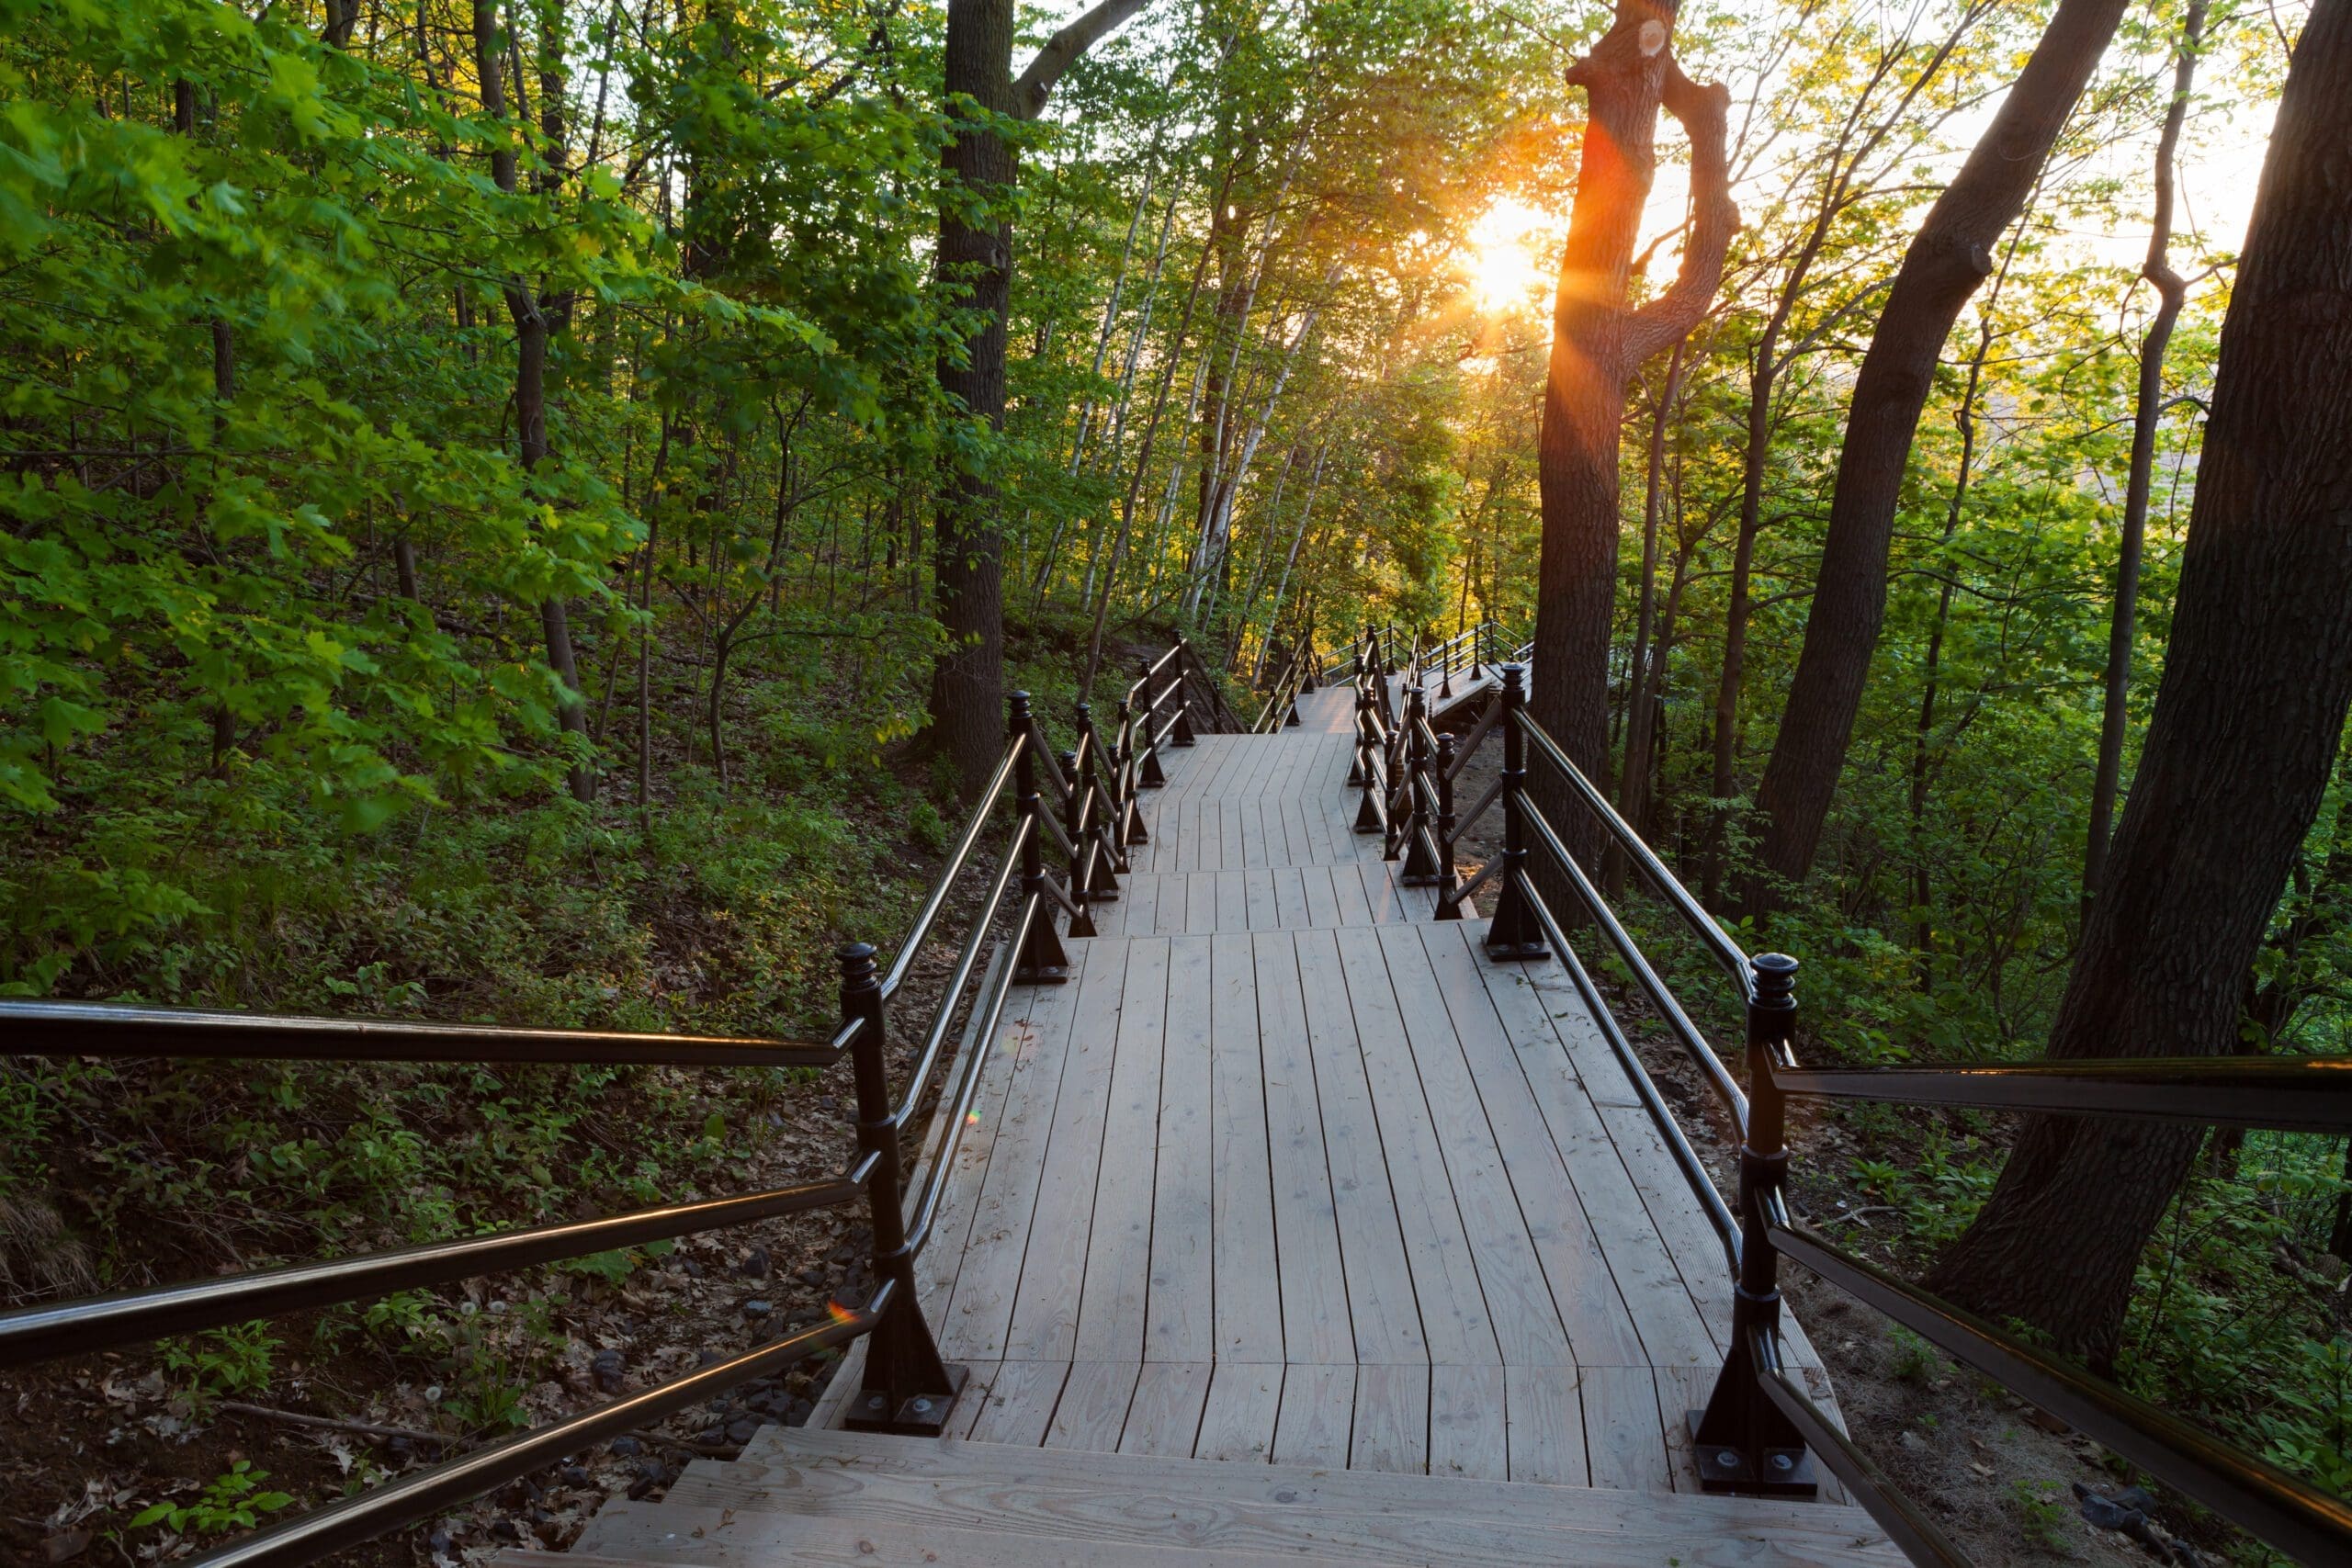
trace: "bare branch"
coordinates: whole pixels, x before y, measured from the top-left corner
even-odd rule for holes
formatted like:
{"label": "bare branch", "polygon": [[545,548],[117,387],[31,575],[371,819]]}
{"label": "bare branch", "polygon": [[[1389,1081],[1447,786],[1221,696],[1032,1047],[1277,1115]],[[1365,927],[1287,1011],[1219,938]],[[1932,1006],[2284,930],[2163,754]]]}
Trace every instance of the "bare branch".
{"label": "bare branch", "polygon": [[1148,0],[1102,0],[1057,32],[1040,50],[1012,86],[1013,111],[1023,119],[1035,118],[1045,108],[1052,89],[1062,74],[1094,44],[1119,28],[1141,9]]}

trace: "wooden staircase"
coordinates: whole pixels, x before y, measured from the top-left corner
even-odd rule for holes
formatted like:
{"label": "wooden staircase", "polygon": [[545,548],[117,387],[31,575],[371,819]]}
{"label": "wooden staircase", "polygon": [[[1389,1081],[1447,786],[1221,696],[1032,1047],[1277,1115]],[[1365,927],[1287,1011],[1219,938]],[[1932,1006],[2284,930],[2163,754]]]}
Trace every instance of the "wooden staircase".
{"label": "wooden staircase", "polygon": [[[609,1503],[563,1561],[585,1568],[841,1564],[869,1568],[951,1563],[974,1568],[1261,1568],[1272,1564],[1480,1565],[1602,1564],[1641,1568],[1829,1564],[1887,1568],[1905,1561],[1861,1509],[1851,1506],[1084,1451],[771,1427],[731,1461],[696,1461],[661,1503]],[[510,1551],[497,1568],[543,1568],[547,1555]]]}

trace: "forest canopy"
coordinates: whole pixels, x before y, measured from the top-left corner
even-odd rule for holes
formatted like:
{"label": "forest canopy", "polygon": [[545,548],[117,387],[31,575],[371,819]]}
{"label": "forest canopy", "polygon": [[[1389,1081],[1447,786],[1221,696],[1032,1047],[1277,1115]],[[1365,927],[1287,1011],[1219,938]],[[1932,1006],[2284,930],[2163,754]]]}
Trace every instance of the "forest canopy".
{"label": "forest canopy", "polygon": [[[1537,644],[1537,705],[1628,819],[1749,942],[1803,956],[1810,1051],[1854,1064],[2037,1056],[2057,1025],[2165,671],[2228,313],[2273,115],[2307,6],[2158,0],[2113,12],[1914,378],[1916,428],[1886,449],[1877,556],[1843,549],[1856,417],[1883,411],[1868,359],[1915,243],[2066,8],[2043,0],[1713,0],[1664,7],[1675,71],[1720,98],[1712,133],[1668,93],[1605,295],[1578,293],[1570,213],[1592,195],[1587,62],[1633,13],[1550,0],[1160,0],[1017,9],[1009,0],[0,0],[0,993],[669,1028],[774,1028],[822,1014],[825,939],[895,920],[1001,742],[1007,692],[1110,705],[1141,649],[1188,637],[1244,705],[1300,647],[1341,651],[1370,623],[1440,638],[1487,621]],[[2352,1232],[2342,1140],[2219,1134],[2153,1202],[2174,1242],[2120,1269],[2143,1289],[2085,1348],[2142,1391],[2194,1404],[2280,1463],[2340,1494],[2352,1484],[2352,1375],[2341,1288]],[[2344,1055],[2352,969],[2352,782],[2336,768],[2227,999],[2227,1049]],[[1565,569],[1546,398],[1580,309],[1611,333],[1712,269],[1667,338],[1618,367],[1623,398],[1586,421],[1587,552]],[[1960,1235],[1995,1187],[2008,1133],[1963,1117],[1856,1162],[1855,1190],[1895,1211],[1913,1261]],[[52,1146],[94,1133],[104,1086],[10,1070],[0,1093],[0,1194],[49,1202]],[[1859,592],[1845,709],[1812,706],[1815,607]],[[2294,1393],[2240,1408],[2248,1366]]]}

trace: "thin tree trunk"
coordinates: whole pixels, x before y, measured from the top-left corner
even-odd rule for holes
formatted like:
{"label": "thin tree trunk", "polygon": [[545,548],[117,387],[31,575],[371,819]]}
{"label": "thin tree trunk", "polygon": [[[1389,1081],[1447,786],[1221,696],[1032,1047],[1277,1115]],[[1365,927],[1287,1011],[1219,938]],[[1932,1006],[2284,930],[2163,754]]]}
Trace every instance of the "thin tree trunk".
{"label": "thin tree trunk", "polygon": [[[1653,416],[1646,462],[1643,554],[1637,598],[1636,627],[1631,666],[1625,750],[1619,796],[1621,812],[1639,833],[1647,814],[1657,675],[1664,662],[1652,652],[1657,630],[1656,573],[1658,558],[1660,474],[1665,460],[1666,433],[1679,397],[1687,338],[1676,343]],[[1622,881],[1622,865],[1611,863],[1616,880]]]}
{"label": "thin tree trunk", "polygon": [[2166,347],[2186,299],[2187,284],[2168,263],[2174,200],[2174,165],[2189,97],[2207,7],[2205,0],[2190,0],[2177,62],[2173,94],[2156,151],[2153,180],[2154,194],[2152,236],[2142,275],[2159,290],[2159,306],[2143,340],[2135,400],[2133,433],[2104,682],[2102,724],[2086,849],[2082,896],[2086,915],[2103,880],[2128,725],[2128,699],[2136,628],[2136,604],[2157,434],[2163,412],[2163,369]]}
{"label": "thin tree trunk", "polygon": [[[2050,1039],[2050,1055],[2064,1059],[2223,1055],[2235,1041],[2244,977],[2324,795],[2352,696],[2352,548],[2346,547],[2346,498],[2352,489],[2352,0],[2316,0],[2294,51],[2226,319],[2169,648],[2142,761]],[[2113,1359],[2139,1257],[2201,1143],[2201,1130],[2100,1119],[2037,1118],[2024,1129],[1988,1204],[1932,1271],[1929,1287],[1995,1320],[2017,1315],[2048,1332],[2060,1348],[2103,1365]]]}
{"label": "thin tree trunk", "polygon": [[[2120,20],[2126,0],[2061,0],[2048,28],[1959,174],[1937,200],[1907,250],[1855,381],[1824,551],[1803,646],[1773,752],[1758,787],[1758,804],[1767,817],[1760,858],[1771,876],[1799,883],[1810,869],[1838,779],[1883,615],[1893,520],[1916,431],[1942,348],[1960,310],[1993,270],[1992,247],[2022,209],[2052,146]],[[1762,881],[1750,891],[1750,904],[1768,907],[1775,890]]]}

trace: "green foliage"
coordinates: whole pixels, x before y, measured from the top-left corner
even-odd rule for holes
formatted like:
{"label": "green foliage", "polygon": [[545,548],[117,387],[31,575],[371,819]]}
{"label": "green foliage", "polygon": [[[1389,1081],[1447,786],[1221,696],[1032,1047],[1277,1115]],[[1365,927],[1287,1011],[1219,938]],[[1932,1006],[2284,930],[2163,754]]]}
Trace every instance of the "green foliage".
{"label": "green foliage", "polygon": [[295,1499],[286,1493],[261,1489],[270,1472],[254,1468],[250,1461],[236,1460],[229,1470],[206,1485],[195,1500],[187,1504],[157,1503],[133,1516],[128,1524],[133,1529],[159,1524],[174,1534],[201,1538],[255,1529],[266,1516],[289,1506]]}
{"label": "green foliage", "polygon": [[162,1358],[165,1372],[187,1379],[185,1388],[192,1404],[207,1407],[216,1397],[264,1393],[269,1386],[275,1355],[282,1344],[265,1319],[206,1333],[193,1341],[171,1340],[164,1343]]}

